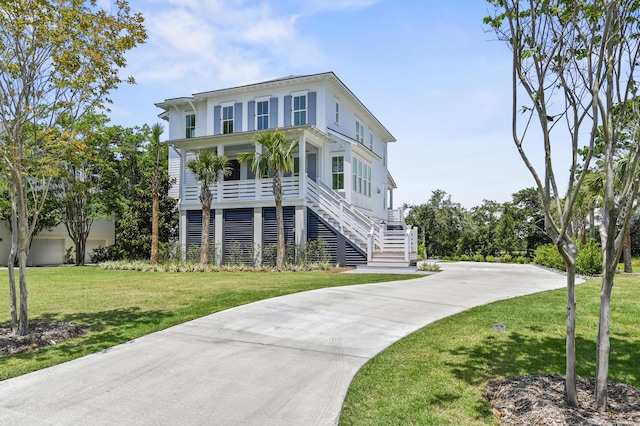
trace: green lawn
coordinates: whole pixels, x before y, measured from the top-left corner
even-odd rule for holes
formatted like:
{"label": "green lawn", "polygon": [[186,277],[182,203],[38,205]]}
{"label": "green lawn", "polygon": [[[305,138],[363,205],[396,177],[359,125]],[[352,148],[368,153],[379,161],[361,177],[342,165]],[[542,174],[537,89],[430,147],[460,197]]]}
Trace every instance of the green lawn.
{"label": "green lawn", "polygon": [[[81,338],[57,345],[37,349],[28,353],[0,358],[0,380],[16,376],[85,355],[179,323],[246,303],[291,293],[327,287],[415,278],[416,275],[344,274],[326,272],[284,273],[170,273],[102,270],[95,267],[57,267],[28,269],[29,311],[31,321],[46,320],[73,321],[90,327],[90,332]],[[0,312],[0,323],[8,323],[10,319],[8,290],[0,292],[0,305],[6,308]]]}
{"label": "green lawn", "polygon": [[[484,386],[492,379],[536,373],[565,373],[565,290],[557,290],[500,302],[476,308],[427,326],[393,345],[366,364],[353,380],[345,401],[340,420],[340,425],[496,425],[489,406],[482,397]],[[618,275],[613,292],[611,337],[610,380],[640,386],[640,277]],[[599,278],[577,286],[577,339],[578,375],[594,377],[595,373],[595,349],[599,304]],[[494,331],[492,326],[497,323],[506,324],[507,331]]]}

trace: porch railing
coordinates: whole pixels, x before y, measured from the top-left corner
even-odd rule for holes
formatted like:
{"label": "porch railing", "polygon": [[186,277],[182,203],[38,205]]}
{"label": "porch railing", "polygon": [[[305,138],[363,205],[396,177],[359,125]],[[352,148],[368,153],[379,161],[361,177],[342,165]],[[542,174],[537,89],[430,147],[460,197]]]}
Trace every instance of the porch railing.
{"label": "porch railing", "polygon": [[[263,199],[273,199],[272,178],[257,180],[252,179],[246,180],[238,180],[221,182],[220,187],[217,183],[208,187],[211,191],[214,202],[247,201]],[[300,183],[298,176],[282,178],[283,198],[298,198]],[[184,203],[199,203],[200,184],[189,184],[184,186]]]}

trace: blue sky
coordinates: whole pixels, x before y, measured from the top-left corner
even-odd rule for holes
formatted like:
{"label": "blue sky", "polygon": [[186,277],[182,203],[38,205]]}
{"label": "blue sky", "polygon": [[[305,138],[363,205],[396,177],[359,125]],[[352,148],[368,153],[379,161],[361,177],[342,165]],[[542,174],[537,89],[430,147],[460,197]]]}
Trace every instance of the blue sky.
{"label": "blue sky", "polygon": [[469,208],[487,199],[502,202],[511,201],[511,194],[534,183],[516,151],[511,135],[510,53],[506,45],[496,41],[494,35],[485,31],[482,20],[488,13],[486,2],[479,0],[131,0],[133,10],[144,14],[149,37],[148,42],[128,54],[128,67],[123,74],[135,76],[137,85],[125,85],[112,94],[111,123],[129,126],[156,123],[160,112],[153,104],[170,98],[290,75],[333,71],[359,98],[398,140],[389,147],[389,168],[398,185],[394,195],[395,205],[425,203],[435,189],[446,190],[454,200]]}

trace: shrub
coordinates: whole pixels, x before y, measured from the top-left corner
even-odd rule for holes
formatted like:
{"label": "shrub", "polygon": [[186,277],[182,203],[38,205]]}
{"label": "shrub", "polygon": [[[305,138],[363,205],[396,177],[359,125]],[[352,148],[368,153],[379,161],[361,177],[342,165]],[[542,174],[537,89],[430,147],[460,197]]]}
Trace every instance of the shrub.
{"label": "shrub", "polygon": [[108,261],[116,261],[124,259],[125,254],[122,249],[115,245],[112,245],[107,247],[100,246],[93,250],[90,255],[90,259],[91,263],[100,263]]}
{"label": "shrub", "polygon": [[478,253],[473,256],[473,260],[476,262],[484,262],[485,260],[484,256],[481,254]]}
{"label": "shrub", "polygon": [[437,272],[441,271],[441,269],[438,263],[432,262],[434,263],[427,262],[426,262],[419,264],[418,269],[420,271]]}
{"label": "shrub", "polygon": [[420,260],[424,260],[425,256],[424,255],[425,251],[425,247],[424,243],[422,243],[418,245],[418,259]]}
{"label": "shrub", "polygon": [[527,264],[530,262],[528,258],[524,256],[519,256],[514,259],[513,258],[513,262],[520,264]]}
{"label": "shrub", "polygon": [[460,255],[460,259],[458,260],[463,261],[471,261],[471,257],[469,255],[463,254],[464,255]]}
{"label": "shrub", "polygon": [[501,257],[501,262],[504,263],[511,263],[513,260],[513,258],[508,252]]}
{"label": "shrub", "polygon": [[602,249],[599,243],[594,240],[590,240],[587,244],[579,246],[576,262],[576,272],[587,275],[598,275],[602,273]]}
{"label": "shrub", "polygon": [[497,260],[494,256],[490,255],[488,255],[487,257],[486,255],[485,261],[491,263],[495,263]]}
{"label": "shrub", "polygon": [[534,259],[534,263],[544,266],[561,270],[566,270],[565,265],[563,260],[561,256],[556,247],[552,244],[546,244],[538,247],[535,251]]}

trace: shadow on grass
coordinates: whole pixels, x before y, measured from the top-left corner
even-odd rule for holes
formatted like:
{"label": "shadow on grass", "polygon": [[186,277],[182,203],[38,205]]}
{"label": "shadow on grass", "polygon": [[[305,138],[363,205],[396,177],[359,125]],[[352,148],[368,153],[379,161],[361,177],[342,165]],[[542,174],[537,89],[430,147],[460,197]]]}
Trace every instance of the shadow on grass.
{"label": "shadow on grass", "polygon": [[[482,339],[480,343],[471,347],[461,346],[449,352],[455,356],[455,361],[447,363],[456,377],[476,387],[484,382],[498,378],[539,373],[550,373],[565,374],[565,338],[522,334],[517,332],[503,333],[497,332]],[[638,354],[640,350],[640,339],[631,340],[617,335],[611,337],[610,369],[609,380],[624,382],[636,387],[640,386],[640,366]],[[596,361],[596,342],[582,337],[576,337],[577,372],[578,376],[594,377]]]}
{"label": "shadow on grass", "polygon": [[136,307],[110,310],[99,312],[64,315],[49,313],[40,314],[31,321],[65,321],[77,323],[88,327],[90,331],[85,335],[56,345],[43,347],[32,351],[7,357],[0,358],[0,366],[11,359],[22,360],[36,360],[40,364],[50,364],[96,352],[125,342],[145,334],[173,325],[174,314],[166,311],[144,311]]}

